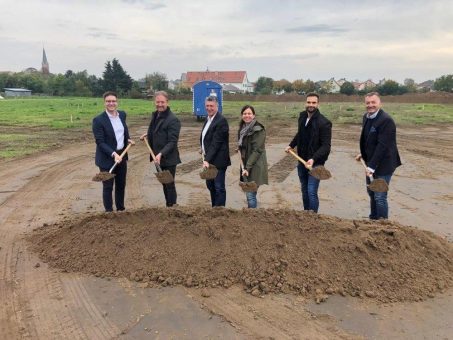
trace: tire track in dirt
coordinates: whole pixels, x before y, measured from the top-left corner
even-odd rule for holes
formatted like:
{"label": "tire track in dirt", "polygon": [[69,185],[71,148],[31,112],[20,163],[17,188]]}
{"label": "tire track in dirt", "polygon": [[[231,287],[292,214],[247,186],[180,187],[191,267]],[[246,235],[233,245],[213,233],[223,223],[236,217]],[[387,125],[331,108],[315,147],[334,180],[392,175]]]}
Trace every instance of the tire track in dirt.
{"label": "tire track in dirt", "polygon": [[276,163],[275,163],[269,168],[268,173],[270,181],[278,183],[282,183],[296,167],[297,163],[293,156],[288,154],[281,159]]}
{"label": "tire track in dirt", "polygon": [[[9,316],[7,320],[0,322],[1,335],[11,340],[19,337],[46,338],[83,338],[110,339],[119,334],[119,330],[102,317],[102,313],[90,302],[89,298],[80,286],[74,291],[73,300],[81,303],[77,313],[81,319],[75,320],[70,308],[71,304],[60,280],[60,274],[51,272],[44,266],[33,268],[37,261],[24,250],[20,234],[44,222],[55,221],[64,209],[68,207],[79,190],[89,178],[84,170],[92,159],[84,155],[78,155],[62,161],[57,161],[47,167],[42,164],[44,170],[37,176],[33,177],[13,194],[6,198],[0,207],[0,212],[4,217],[0,229],[1,248],[0,257],[1,265],[4,269],[0,286],[0,296],[2,301],[9,301],[0,308],[0,314]],[[81,331],[80,320],[87,325],[84,332]],[[90,324],[85,322],[91,320]]]}

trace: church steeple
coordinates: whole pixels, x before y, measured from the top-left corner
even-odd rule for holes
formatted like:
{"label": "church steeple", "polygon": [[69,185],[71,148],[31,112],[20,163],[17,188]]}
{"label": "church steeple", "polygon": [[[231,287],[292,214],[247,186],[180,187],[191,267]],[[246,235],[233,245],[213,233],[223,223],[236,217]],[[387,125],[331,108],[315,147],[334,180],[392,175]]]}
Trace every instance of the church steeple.
{"label": "church steeple", "polygon": [[46,53],[44,48],[43,48],[42,65],[42,73],[44,74],[48,74],[50,73],[48,60],[47,59]]}

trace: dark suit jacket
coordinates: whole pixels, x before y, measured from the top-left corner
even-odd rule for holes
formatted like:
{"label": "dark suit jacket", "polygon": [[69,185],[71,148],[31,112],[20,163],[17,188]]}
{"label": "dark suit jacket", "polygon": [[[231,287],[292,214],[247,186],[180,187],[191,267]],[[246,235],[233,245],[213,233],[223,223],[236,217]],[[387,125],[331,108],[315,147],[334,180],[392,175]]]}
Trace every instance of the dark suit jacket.
{"label": "dark suit jacket", "polygon": [[[111,168],[114,163],[114,158],[112,157],[112,153],[117,150],[117,143],[113,127],[106,112],[105,111],[93,119],[92,125],[92,129],[96,144],[95,164],[99,167],[104,169]],[[128,128],[126,124],[126,113],[123,111],[117,111],[124,127],[124,146],[127,147],[129,136]],[[124,158],[124,161],[128,159],[127,153]]]}
{"label": "dark suit jacket", "polygon": [[[222,114],[218,112],[215,116],[211,124],[208,129],[203,142],[206,155],[205,156],[206,161],[220,169],[228,167],[231,163],[229,152],[229,127],[228,123],[226,119]],[[202,139],[202,133],[200,135],[200,146]],[[203,126],[202,131],[207,122],[207,120]]]}
{"label": "dark suit jacket", "polygon": [[[324,165],[327,160],[330,153],[331,147],[332,123],[317,110],[315,111],[309,122],[311,125],[311,137],[308,146],[308,152],[309,158],[304,160],[313,159],[314,161],[314,165]],[[308,112],[304,111],[300,113],[298,123],[298,131],[297,133],[289,145],[293,148],[297,145],[297,152],[299,156],[303,157],[302,152],[303,137],[301,132],[308,116]]]}
{"label": "dark suit jacket", "polygon": [[377,115],[372,121],[372,125],[367,137],[365,134],[365,124],[367,120],[367,114],[363,114],[362,131],[360,139],[360,148],[361,154],[368,167],[374,169],[376,175],[391,175],[397,167],[401,165],[401,161],[397,147],[396,138],[396,126],[389,114],[380,109]]}
{"label": "dark suit jacket", "polygon": [[[165,167],[168,166],[174,166],[181,163],[178,148],[178,143],[181,126],[179,119],[172,113],[169,106],[166,111],[162,112],[158,119],[158,111],[153,112],[147,135],[148,141],[155,155],[161,152],[162,156],[160,165]],[[149,160],[152,160],[151,155]]]}

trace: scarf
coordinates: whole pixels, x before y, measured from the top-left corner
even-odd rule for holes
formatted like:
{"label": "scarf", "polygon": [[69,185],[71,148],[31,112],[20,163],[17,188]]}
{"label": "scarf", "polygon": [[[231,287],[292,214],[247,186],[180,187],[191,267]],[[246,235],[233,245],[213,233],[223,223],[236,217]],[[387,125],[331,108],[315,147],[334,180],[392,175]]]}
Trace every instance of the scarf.
{"label": "scarf", "polygon": [[246,124],[245,123],[239,132],[238,142],[238,146],[241,147],[242,147],[243,140],[246,135],[250,133],[255,125],[256,121],[256,119],[253,119],[250,123]]}

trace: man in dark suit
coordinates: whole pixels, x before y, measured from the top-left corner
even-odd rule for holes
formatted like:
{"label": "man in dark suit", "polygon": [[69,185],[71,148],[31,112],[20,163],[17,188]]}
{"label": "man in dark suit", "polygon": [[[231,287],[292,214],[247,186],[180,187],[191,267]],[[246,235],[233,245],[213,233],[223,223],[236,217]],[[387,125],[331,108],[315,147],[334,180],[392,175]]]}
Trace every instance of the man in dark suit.
{"label": "man in dark suit", "polygon": [[116,176],[109,180],[103,182],[103,201],[104,207],[107,212],[113,211],[113,198],[112,200],[113,187],[115,184],[115,204],[118,211],[125,210],[124,202],[126,182],[127,164],[128,157],[127,153],[121,158],[121,154],[126,147],[128,143],[136,144],[130,139],[126,119],[126,113],[123,111],[117,111],[118,104],[116,92],[109,91],[103,94],[105,109],[106,110],[94,118],[92,124],[92,130],[96,143],[95,164],[99,167],[101,172],[108,172],[115,162],[119,163],[113,171]]}
{"label": "man in dark suit", "polygon": [[[370,184],[370,174],[375,178],[382,178],[389,184],[391,178],[396,168],[401,165],[396,139],[396,126],[391,116],[382,110],[380,97],[377,92],[370,92],[365,97],[365,103],[367,112],[363,115],[362,130],[360,140],[360,148],[361,154],[357,155],[356,160],[363,158],[367,166],[366,173],[366,183]],[[388,218],[388,211],[387,192],[374,192],[366,188],[370,199],[370,206],[371,210],[369,218],[374,219]]]}
{"label": "man in dark suit", "polygon": [[[297,146],[297,154],[303,159],[312,167],[325,164],[330,153],[331,147],[332,124],[319,110],[319,95],[315,93],[309,93],[306,97],[305,111],[300,113],[298,121],[298,131],[289,145],[285,150],[287,153],[291,149]],[[306,167],[299,162],[297,168],[301,187],[304,210],[311,210],[318,213],[319,205],[318,191],[320,180],[312,176]]]}
{"label": "man in dark suit", "polygon": [[210,192],[212,206],[225,206],[226,200],[225,177],[226,169],[231,163],[229,153],[229,126],[227,120],[222,114],[218,112],[218,101],[216,96],[208,96],[205,101],[205,107],[208,115],[200,136],[200,143],[203,156],[204,156],[203,167],[208,168],[210,163],[214,165],[218,168],[218,173],[215,179],[211,180],[206,180],[206,185]]}
{"label": "man in dark suit", "polygon": [[[173,113],[168,105],[168,94],[164,91],[159,91],[155,93],[155,103],[156,111],[153,112],[147,134],[141,136],[140,139],[147,138],[150,146],[155,154],[156,162],[163,170],[168,170],[175,180],[176,166],[181,162],[178,149],[178,143],[181,126],[179,119]],[[175,182],[167,184],[162,184],[167,207],[171,207],[177,203],[177,195]],[[149,160],[152,161],[151,155]]]}

